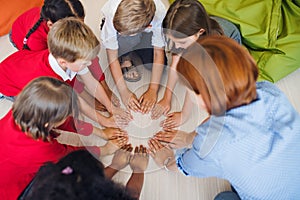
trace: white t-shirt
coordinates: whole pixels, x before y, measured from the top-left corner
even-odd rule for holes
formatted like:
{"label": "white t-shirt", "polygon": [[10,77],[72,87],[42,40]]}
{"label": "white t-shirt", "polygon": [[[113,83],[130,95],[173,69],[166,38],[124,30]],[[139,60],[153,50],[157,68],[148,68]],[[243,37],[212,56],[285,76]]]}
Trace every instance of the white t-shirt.
{"label": "white t-shirt", "polygon": [[[121,0],[108,0],[108,1],[103,7],[101,10],[102,14],[105,19],[105,21],[104,25],[100,34],[102,43],[104,47],[110,49],[115,50],[119,48],[117,38],[117,30],[114,28],[113,23],[113,19],[118,6],[120,4]],[[153,32],[152,41],[152,45],[156,47],[161,47],[165,46],[165,44],[162,32],[162,22],[164,18],[166,13],[166,9],[164,5],[161,0],[153,0],[155,4],[156,8],[155,16],[154,17],[150,24],[152,26],[143,30],[146,32]]]}

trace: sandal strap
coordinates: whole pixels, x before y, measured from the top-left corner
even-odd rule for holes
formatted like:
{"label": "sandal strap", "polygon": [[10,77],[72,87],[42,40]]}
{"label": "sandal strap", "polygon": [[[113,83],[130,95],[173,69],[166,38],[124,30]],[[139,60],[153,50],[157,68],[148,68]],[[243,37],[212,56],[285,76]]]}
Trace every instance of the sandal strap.
{"label": "sandal strap", "polygon": [[[121,70],[123,74],[124,74],[130,71],[135,69],[136,67],[133,65],[132,65],[128,67],[122,67]],[[136,68],[136,70],[137,70],[137,69]]]}

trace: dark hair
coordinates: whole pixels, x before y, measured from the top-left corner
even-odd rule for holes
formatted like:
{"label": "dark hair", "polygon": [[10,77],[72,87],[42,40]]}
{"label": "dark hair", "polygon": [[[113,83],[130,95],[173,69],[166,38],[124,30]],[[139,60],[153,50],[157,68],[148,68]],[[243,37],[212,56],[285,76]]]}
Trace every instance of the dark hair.
{"label": "dark hair", "polygon": [[185,50],[181,57],[177,66],[178,73],[184,77],[188,84],[197,95],[201,94],[205,103],[209,113],[215,115],[222,115],[226,110],[246,104],[248,104],[256,98],[256,82],[258,75],[258,69],[254,60],[247,50],[232,39],[222,36],[209,36],[198,39],[198,41]]}
{"label": "dark hair", "polygon": [[224,31],[218,22],[214,19],[210,18],[211,34],[212,35],[225,35]]}
{"label": "dark hair", "polygon": [[23,199],[38,200],[42,199],[47,200],[54,200],[67,199],[72,200],[76,199],[87,200],[101,199],[110,200],[129,200],[133,199],[126,191],[125,187],[115,183],[111,180],[104,177],[104,168],[102,164],[86,150],[80,150],[71,153],[60,160],[57,164],[49,163],[41,167],[34,179],[31,186],[28,190],[28,194],[21,198]]}
{"label": "dark hair", "polygon": [[53,24],[54,23],[60,19],[68,17],[73,17],[80,18],[84,19],[85,15],[84,9],[83,6],[79,0],[45,0],[41,10],[40,17],[40,18],[29,31],[26,35],[24,39],[24,42],[23,49],[30,49],[27,44],[26,42],[30,36],[40,25],[44,20],[46,21],[50,20]]}
{"label": "dark hair", "polygon": [[201,3],[197,0],[177,0],[171,4],[167,12],[162,24],[164,34],[170,34],[177,38],[183,38],[191,36],[199,32],[200,28],[205,30],[204,35],[209,35],[211,31],[210,19],[205,9]]}
{"label": "dark hair", "polygon": [[35,139],[50,140],[51,136],[51,131],[57,123],[61,122],[73,113],[74,117],[78,117],[78,112],[79,112],[77,95],[70,86],[63,82],[57,79],[49,77],[40,77],[30,82],[21,92],[17,97],[12,107],[13,116],[17,124],[20,125],[22,131],[28,133]]}

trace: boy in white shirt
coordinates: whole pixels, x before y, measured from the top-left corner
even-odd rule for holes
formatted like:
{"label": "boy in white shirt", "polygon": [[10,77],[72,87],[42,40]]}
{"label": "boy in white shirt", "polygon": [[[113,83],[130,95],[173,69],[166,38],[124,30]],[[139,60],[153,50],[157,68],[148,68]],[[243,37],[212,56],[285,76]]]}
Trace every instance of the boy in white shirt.
{"label": "boy in white shirt", "polygon": [[[166,12],[164,4],[159,0],[109,0],[102,9],[102,12],[105,20],[102,25],[101,38],[103,45],[106,49],[108,60],[113,78],[116,84],[122,100],[126,107],[136,112],[148,113],[153,107],[157,100],[157,95],[165,61],[164,40],[161,29],[161,24]],[[147,68],[152,68],[151,82],[146,92],[139,98],[131,91],[128,88],[124,80],[132,82],[140,80],[141,76],[135,65],[141,65],[142,63]]]}

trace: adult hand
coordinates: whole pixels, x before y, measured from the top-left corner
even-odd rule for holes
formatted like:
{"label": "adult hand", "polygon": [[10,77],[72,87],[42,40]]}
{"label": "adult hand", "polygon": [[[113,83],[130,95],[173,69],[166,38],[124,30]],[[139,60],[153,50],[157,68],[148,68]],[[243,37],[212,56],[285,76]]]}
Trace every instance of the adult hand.
{"label": "adult hand", "polygon": [[176,128],[183,124],[183,116],[182,112],[174,112],[169,114],[168,114],[166,119],[161,122],[160,125],[165,131],[169,131],[174,129],[175,128]]}
{"label": "adult hand", "polygon": [[166,164],[164,163],[167,159],[171,158],[174,158],[174,154],[173,150],[172,150],[166,146],[162,145],[157,139],[153,138],[148,141],[149,149],[149,153],[159,167],[162,167]]}
{"label": "adult hand", "polygon": [[117,151],[116,151],[111,163],[110,167],[114,169],[119,170],[123,169],[129,163],[131,155],[131,152],[133,149],[131,145],[132,144],[127,144],[123,146]]}
{"label": "adult hand", "polygon": [[130,166],[134,173],[143,173],[146,169],[148,165],[149,159],[149,154],[147,152],[147,148],[142,145],[138,146],[140,147],[135,147],[134,155],[131,158],[130,162]]}
{"label": "adult hand", "polygon": [[139,102],[141,106],[140,111],[144,114],[149,113],[151,111],[155,104],[157,100],[157,91],[153,89],[149,88],[148,89],[141,97],[140,96]]}
{"label": "adult hand", "polygon": [[195,132],[189,133],[184,132],[184,131],[173,130],[171,131],[165,131],[167,132],[161,131],[155,134],[154,138],[159,141],[167,143],[169,147],[174,149],[178,149],[182,148],[187,147],[192,143],[196,134]]}
{"label": "adult hand", "polygon": [[151,114],[151,118],[154,120],[155,120],[162,116],[162,115],[166,115],[170,110],[171,106],[171,102],[165,98],[162,98],[154,107],[152,110]]}

